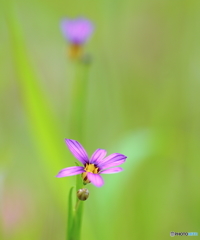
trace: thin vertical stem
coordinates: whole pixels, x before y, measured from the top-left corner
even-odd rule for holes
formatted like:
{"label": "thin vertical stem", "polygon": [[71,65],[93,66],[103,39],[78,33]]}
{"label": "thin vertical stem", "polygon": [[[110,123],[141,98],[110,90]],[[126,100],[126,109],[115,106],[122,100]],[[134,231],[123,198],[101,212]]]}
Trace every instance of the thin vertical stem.
{"label": "thin vertical stem", "polygon": [[[72,91],[72,102],[70,118],[70,125],[71,133],[72,137],[76,139],[76,138],[83,142],[83,133],[85,114],[86,106],[88,77],[89,69],[89,65],[82,62],[76,62],[75,69],[76,73],[75,74],[75,78],[73,86],[74,87]],[[73,218],[72,227],[68,230],[71,232],[67,234],[68,238],[68,240],[80,240],[81,236],[81,230],[83,211],[84,203],[77,198],[75,206]],[[76,180],[76,191],[77,191],[83,187],[82,179],[80,175],[77,175]]]}

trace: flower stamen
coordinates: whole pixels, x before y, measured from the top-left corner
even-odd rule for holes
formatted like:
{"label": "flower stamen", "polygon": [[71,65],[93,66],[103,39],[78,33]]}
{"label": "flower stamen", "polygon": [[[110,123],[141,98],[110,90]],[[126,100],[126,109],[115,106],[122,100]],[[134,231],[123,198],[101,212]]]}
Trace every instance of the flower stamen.
{"label": "flower stamen", "polygon": [[82,177],[84,185],[85,184],[90,183],[90,181],[87,177],[87,174],[88,172],[96,174],[99,172],[98,166],[97,168],[94,164],[87,164],[87,162],[84,169],[86,171],[82,173]]}
{"label": "flower stamen", "polygon": [[82,50],[82,46],[80,44],[76,44],[75,43],[71,44],[71,45],[69,49],[69,55],[71,59],[77,59],[81,56]]}

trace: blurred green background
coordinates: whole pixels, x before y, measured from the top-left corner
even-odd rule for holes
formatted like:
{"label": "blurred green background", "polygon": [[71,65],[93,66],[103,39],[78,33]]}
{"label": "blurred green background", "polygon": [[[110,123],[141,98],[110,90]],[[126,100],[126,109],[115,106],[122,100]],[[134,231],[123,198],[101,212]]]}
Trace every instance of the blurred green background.
{"label": "blurred green background", "polygon": [[[78,1],[0,0],[0,7],[0,173],[0,240],[65,240],[68,194],[70,187],[75,185],[75,177],[57,179],[55,176],[61,168],[73,166],[75,160],[65,145],[64,138],[70,138],[80,141],[90,155],[98,148],[106,149],[109,154],[118,152],[128,156],[123,172],[115,175],[104,175],[105,184],[101,189],[89,184],[90,197],[85,203],[82,236],[83,240],[139,239],[150,240],[170,238],[169,231],[186,232],[200,232],[200,195],[199,191],[200,153],[200,26],[200,1],[176,0],[157,0],[147,1],[118,0]],[[83,16],[89,18],[96,25],[94,34],[83,50],[91,55],[92,62],[83,66],[70,60],[67,55],[68,44],[62,35],[60,28],[60,22],[63,17],[76,17]],[[74,108],[73,91],[75,85],[84,84],[84,106],[80,109]],[[72,121],[72,115],[81,117],[77,120],[82,130],[78,132],[76,122]]]}

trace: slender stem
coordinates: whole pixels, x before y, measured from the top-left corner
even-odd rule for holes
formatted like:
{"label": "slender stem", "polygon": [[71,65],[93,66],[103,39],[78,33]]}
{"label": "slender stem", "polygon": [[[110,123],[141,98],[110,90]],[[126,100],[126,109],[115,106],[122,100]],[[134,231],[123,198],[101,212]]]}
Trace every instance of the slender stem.
{"label": "slender stem", "polygon": [[67,232],[66,239],[68,240],[70,239],[72,228],[74,215],[73,202],[73,198],[72,193],[73,195],[73,188],[74,188],[73,186],[70,190],[69,194],[68,203],[68,215],[67,226],[67,230],[66,234]]}
{"label": "slender stem", "polygon": [[[71,131],[70,134],[74,136],[71,136],[76,139],[76,137],[81,141],[83,142],[83,138],[84,120],[85,110],[87,95],[87,86],[89,69],[89,65],[85,64],[81,62],[76,62],[75,69],[76,73],[75,74],[74,87],[72,91],[72,107],[70,117],[70,127]],[[77,198],[74,210],[73,219],[71,228],[67,231],[71,231],[68,234],[68,240],[80,240],[81,236],[81,230],[83,211],[84,202],[79,200],[78,198]],[[82,188],[83,184],[82,179],[79,174],[78,176],[77,174],[76,181],[76,191],[77,191]]]}
{"label": "slender stem", "polygon": [[80,201],[79,199],[76,203],[75,208],[75,212],[77,212],[80,202]]}
{"label": "slender stem", "polygon": [[70,134],[74,136],[71,136],[76,139],[77,138],[81,141],[83,142],[83,137],[84,123],[85,117],[86,105],[87,93],[88,83],[89,65],[81,63],[82,62],[76,62],[74,67],[75,73],[75,78],[73,86],[71,99],[72,103],[69,124],[70,122]]}

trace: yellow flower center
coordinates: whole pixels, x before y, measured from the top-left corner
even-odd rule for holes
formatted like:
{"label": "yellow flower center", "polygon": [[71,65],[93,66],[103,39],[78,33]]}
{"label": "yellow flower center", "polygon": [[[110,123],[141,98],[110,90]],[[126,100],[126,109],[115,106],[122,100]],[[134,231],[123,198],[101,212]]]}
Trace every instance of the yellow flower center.
{"label": "yellow flower center", "polygon": [[74,44],[72,43],[69,48],[69,57],[72,59],[77,59],[81,57],[82,53],[82,46],[79,44]]}
{"label": "yellow flower center", "polygon": [[83,183],[85,184],[90,183],[89,179],[87,177],[87,173],[90,172],[96,174],[98,173],[98,168],[93,164],[86,164],[85,169],[84,167],[85,172],[82,173]]}
{"label": "yellow flower center", "polygon": [[86,164],[85,168],[84,169],[85,171],[93,173],[98,173],[98,168],[93,164]]}

